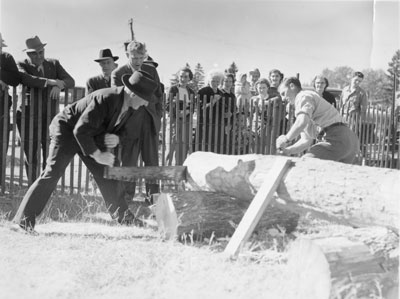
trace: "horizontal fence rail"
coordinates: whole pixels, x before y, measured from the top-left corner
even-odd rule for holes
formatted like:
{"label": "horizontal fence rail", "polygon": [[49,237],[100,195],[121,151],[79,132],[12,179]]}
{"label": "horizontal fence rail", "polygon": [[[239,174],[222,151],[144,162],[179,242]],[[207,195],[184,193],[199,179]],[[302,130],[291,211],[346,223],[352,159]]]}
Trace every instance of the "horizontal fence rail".
{"label": "horizontal fence rail", "polygon": [[[277,153],[275,143],[277,136],[287,133],[294,121],[293,108],[280,101],[236,103],[232,98],[223,97],[214,103],[213,97],[200,99],[192,95],[181,100],[173,95],[165,95],[161,130],[159,136],[159,165],[181,165],[189,154],[195,151],[210,151],[215,153],[236,155],[252,153],[273,155]],[[6,93],[0,109],[0,156],[1,160],[0,173],[0,191],[12,194],[16,188],[27,187],[38,177],[45,164],[45,156],[48,151],[49,143],[48,127],[53,116],[68,104],[78,100],[84,96],[85,90],[79,87],[63,91],[59,100],[48,100],[50,96],[40,89],[28,89],[24,87],[10,89],[10,96]],[[360,140],[360,164],[370,166],[400,169],[399,159],[399,112],[389,108],[369,106],[364,120],[359,117],[348,120],[350,128],[356,133]],[[96,189],[88,171],[78,156],[76,156],[60,180],[58,187],[61,192],[91,192]],[[139,182],[139,186],[143,186],[143,182]]]}

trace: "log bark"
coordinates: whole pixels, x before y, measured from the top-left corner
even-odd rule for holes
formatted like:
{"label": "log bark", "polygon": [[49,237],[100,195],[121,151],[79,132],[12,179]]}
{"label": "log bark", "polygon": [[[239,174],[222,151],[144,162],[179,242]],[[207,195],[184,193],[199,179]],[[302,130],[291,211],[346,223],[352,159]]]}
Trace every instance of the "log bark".
{"label": "log bark", "polygon": [[[215,237],[224,237],[232,235],[247,209],[250,202],[239,200],[225,194],[221,193],[198,191],[182,191],[184,192],[166,193],[161,193],[156,200],[155,205],[155,214],[159,229],[167,239],[179,236],[193,234],[198,238],[210,238],[213,233]],[[257,230],[280,226],[288,232],[292,231],[296,228],[299,218],[298,214],[293,213],[274,207],[269,207],[263,215],[255,229]]]}
{"label": "log bark", "polygon": [[[398,231],[400,187],[400,171],[396,170],[345,164],[337,162],[310,158],[291,158],[294,164],[283,179],[277,191],[279,199],[271,204],[284,209],[296,212],[312,211],[321,217],[341,223],[356,226],[363,226],[380,225],[392,228]],[[239,156],[223,155],[206,152],[195,152],[186,159],[183,165],[187,167],[187,189],[220,192],[245,201],[250,201],[259,189],[265,176],[277,159],[281,159],[285,157],[252,154]]]}
{"label": "log bark", "polygon": [[[381,256],[375,256],[363,242],[353,241],[343,237],[329,237],[331,238],[311,239],[300,238],[292,243],[288,252],[287,271],[288,275],[287,279],[288,285],[284,290],[285,294],[281,296],[285,298],[306,298],[311,299],[316,298],[320,299],[327,298],[370,298],[374,297],[379,298],[394,290],[398,282],[398,259],[386,259]],[[296,295],[292,297],[289,293]]]}

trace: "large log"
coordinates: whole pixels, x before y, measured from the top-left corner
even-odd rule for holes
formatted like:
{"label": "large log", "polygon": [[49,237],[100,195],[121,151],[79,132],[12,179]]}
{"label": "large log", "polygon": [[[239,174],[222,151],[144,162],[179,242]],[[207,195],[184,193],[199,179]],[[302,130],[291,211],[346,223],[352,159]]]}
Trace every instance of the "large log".
{"label": "large log", "polygon": [[[239,200],[225,194],[221,193],[198,191],[184,191],[173,193],[162,193],[156,199],[154,211],[159,229],[166,238],[174,238],[178,236],[194,234],[197,237],[202,238],[206,237],[209,238],[213,233],[215,237],[222,237],[231,236],[234,232],[236,227],[241,220],[249,205],[249,201]],[[274,207],[269,207],[263,215],[256,227],[256,230],[265,229],[273,227],[282,227],[288,232],[292,231],[296,228],[299,218],[298,214],[293,213]]]}
{"label": "large log", "polygon": [[[346,224],[357,226],[381,225],[398,230],[399,221],[400,171],[396,170],[344,164],[342,163],[311,158],[291,158],[294,164],[283,179],[277,191],[279,198],[272,205],[296,212],[312,211],[317,215]],[[223,155],[206,152],[195,152],[186,159],[183,165],[187,167],[187,181],[189,189],[217,192],[221,192],[236,198],[249,201],[253,198],[260,187],[264,178],[276,160],[285,157],[252,154],[239,156]]]}
{"label": "large log", "polygon": [[[310,299],[337,298],[383,298],[389,298],[389,292],[395,293],[398,282],[398,260],[373,254],[364,243],[357,241],[352,241],[344,237],[332,237],[328,238],[311,239],[301,238],[292,243],[288,250],[287,275],[286,280],[287,286],[283,288],[281,298],[306,298]],[[392,299],[398,298],[398,294],[392,294]]]}

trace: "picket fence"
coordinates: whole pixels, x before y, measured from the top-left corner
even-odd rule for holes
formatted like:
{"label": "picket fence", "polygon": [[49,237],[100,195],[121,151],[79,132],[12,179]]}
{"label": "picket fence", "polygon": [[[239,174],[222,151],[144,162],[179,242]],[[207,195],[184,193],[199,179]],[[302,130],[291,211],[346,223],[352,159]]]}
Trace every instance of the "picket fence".
{"label": "picket fence", "polygon": [[[161,131],[159,137],[159,165],[181,165],[187,156],[194,151],[210,151],[223,154],[245,154],[252,153],[276,155],[277,151],[275,144],[276,138],[289,130],[294,121],[293,109],[287,109],[286,105],[279,102],[272,102],[265,106],[253,102],[237,105],[228,98],[222,98],[217,105],[207,107],[200,102],[190,98],[175,106],[174,101],[168,102],[164,95],[164,106]],[[26,142],[32,143],[33,129],[33,107],[28,115],[22,110],[22,122],[29,121],[29,138],[25,140],[23,132],[19,135],[16,123],[16,115],[18,100],[23,102],[27,100],[27,90],[14,88],[10,90],[12,95],[12,103],[11,108],[6,99],[1,110],[6,111],[10,110],[10,117],[5,113],[1,119],[1,153],[7,153],[1,155],[0,175],[0,193],[7,193],[12,197],[15,192],[30,185],[32,181],[32,168],[24,166],[25,155],[22,149]],[[349,120],[350,126],[356,133],[360,140],[360,147],[359,164],[369,166],[400,169],[399,156],[399,115],[390,108],[383,108],[370,106],[365,120],[355,119]],[[60,180],[58,187],[60,192],[77,193],[91,193],[95,185],[91,183],[91,176],[77,155],[69,166]],[[78,100],[84,96],[84,88],[77,87],[63,92],[56,106],[59,111],[66,105]],[[39,119],[42,115],[41,107],[42,90],[30,89],[30,96],[37,94],[40,102],[31,104],[39,107]],[[38,160],[43,163],[40,152],[31,152],[27,154],[30,162],[33,155],[37,155]],[[46,122],[47,128],[51,120],[48,113]],[[49,145],[49,137],[47,132],[46,141],[47,149]],[[143,182],[139,180],[138,188],[143,188]],[[5,136],[10,133],[8,145]],[[51,111],[49,101],[47,111]],[[139,165],[144,165],[140,160]]]}

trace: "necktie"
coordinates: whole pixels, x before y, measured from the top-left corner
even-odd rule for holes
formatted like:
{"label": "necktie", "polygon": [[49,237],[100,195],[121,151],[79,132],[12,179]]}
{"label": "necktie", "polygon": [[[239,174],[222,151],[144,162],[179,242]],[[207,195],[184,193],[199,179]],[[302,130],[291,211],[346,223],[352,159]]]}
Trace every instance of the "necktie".
{"label": "necktie", "polygon": [[40,77],[44,77],[44,74],[42,65],[38,67],[38,70],[37,68]]}

